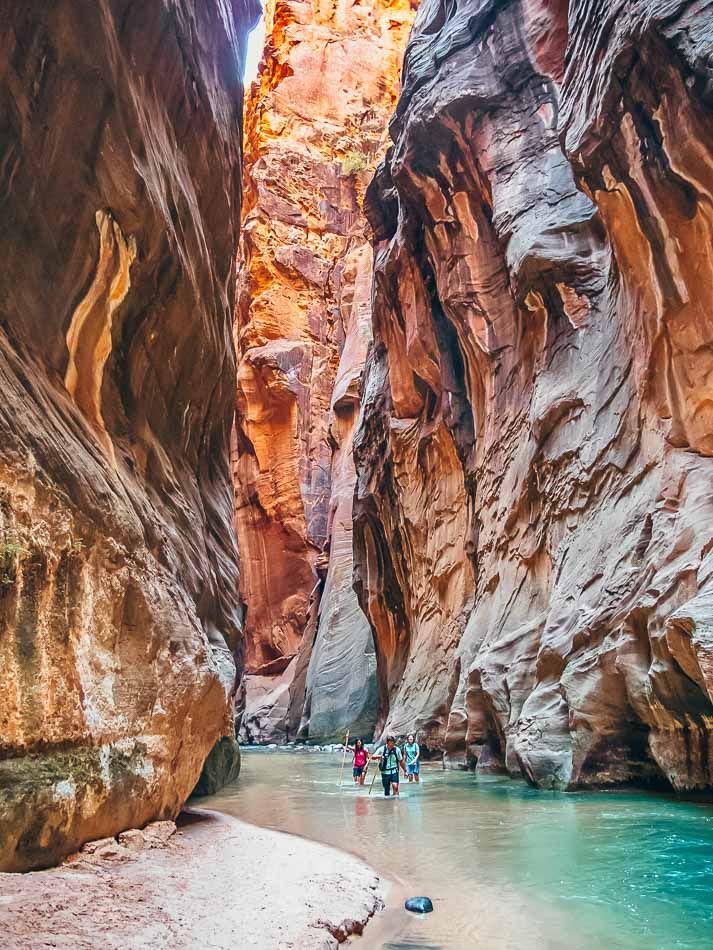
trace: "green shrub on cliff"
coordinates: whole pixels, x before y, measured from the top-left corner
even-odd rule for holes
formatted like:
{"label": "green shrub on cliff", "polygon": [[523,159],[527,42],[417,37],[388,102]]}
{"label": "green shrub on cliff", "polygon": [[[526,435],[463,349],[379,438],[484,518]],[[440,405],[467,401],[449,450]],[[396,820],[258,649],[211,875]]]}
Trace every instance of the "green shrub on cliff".
{"label": "green shrub on cliff", "polygon": [[357,151],[348,152],[341,164],[342,175],[348,176],[366,170],[368,163],[365,153]]}
{"label": "green shrub on cliff", "polygon": [[0,545],[0,584],[9,585],[14,583],[16,564],[19,557],[27,553],[26,549],[14,539],[6,537]]}

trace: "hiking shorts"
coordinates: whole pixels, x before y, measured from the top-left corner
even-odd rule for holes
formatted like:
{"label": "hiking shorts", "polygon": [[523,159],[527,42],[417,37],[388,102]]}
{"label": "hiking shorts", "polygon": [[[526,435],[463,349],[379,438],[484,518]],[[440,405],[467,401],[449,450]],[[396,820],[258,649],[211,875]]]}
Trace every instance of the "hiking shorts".
{"label": "hiking shorts", "polygon": [[385,796],[389,796],[391,792],[391,786],[399,784],[399,772],[382,772],[381,775]]}
{"label": "hiking shorts", "polygon": [[416,775],[420,773],[420,763],[417,761],[412,763],[407,763],[406,767],[408,775]]}
{"label": "hiking shorts", "polygon": [[364,766],[354,766],[353,769],[353,777],[355,778],[360,777],[363,773],[364,770]]}

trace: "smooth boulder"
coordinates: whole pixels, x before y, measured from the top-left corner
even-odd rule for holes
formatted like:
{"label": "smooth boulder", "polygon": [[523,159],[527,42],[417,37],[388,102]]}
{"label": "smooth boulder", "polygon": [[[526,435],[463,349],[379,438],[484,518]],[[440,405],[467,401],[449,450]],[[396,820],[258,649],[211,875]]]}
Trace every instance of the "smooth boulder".
{"label": "smooth boulder", "polygon": [[434,908],[430,898],[421,896],[408,899],[405,902],[405,908],[411,912],[423,914],[432,912]]}

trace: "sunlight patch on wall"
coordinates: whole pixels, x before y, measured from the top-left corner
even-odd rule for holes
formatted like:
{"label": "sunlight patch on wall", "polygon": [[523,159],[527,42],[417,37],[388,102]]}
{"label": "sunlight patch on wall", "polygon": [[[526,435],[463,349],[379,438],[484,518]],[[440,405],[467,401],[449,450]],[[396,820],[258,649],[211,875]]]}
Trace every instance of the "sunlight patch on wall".
{"label": "sunlight patch on wall", "polygon": [[265,39],[265,28],[264,5],[259,21],[249,35],[248,40],[243,78],[246,88],[256,78],[259,64],[262,57]]}

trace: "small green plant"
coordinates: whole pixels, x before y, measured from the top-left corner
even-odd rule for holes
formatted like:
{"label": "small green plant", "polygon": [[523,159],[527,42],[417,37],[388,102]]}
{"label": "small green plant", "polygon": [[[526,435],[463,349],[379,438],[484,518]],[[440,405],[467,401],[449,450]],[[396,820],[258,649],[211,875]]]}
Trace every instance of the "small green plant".
{"label": "small green plant", "polygon": [[346,176],[358,173],[365,170],[368,164],[367,157],[363,152],[356,151],[352,151],[347,153],[341,164],[342,174]]}
{"label": "small green plant", "polygon": [[13,538],[6,537],[4,541],[0,544],[0,584],[7,586],[13,584],[15,580],[17,558],[27,553],[27,550]]}

